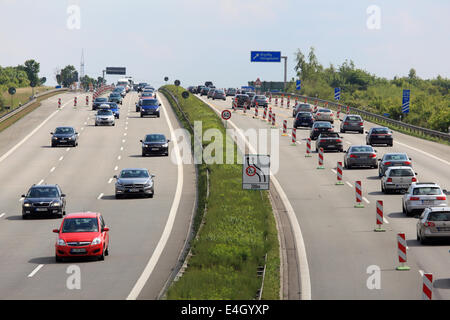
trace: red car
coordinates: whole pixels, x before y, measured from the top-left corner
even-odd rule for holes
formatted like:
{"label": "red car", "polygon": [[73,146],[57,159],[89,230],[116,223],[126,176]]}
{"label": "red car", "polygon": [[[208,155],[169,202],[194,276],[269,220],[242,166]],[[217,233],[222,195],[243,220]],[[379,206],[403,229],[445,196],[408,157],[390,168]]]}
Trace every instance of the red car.
{"label": "red car", "polygon": [[85,212],[87,213],[74,213],[66,215],[62,221],[60,229],[54,229],[53,232],[58,234],[55,246],[55,258],[57,262],[61,262],[64,258],[75,257],[96,257],[100,260],[104,260],[104,257],[109,254],[109,228],[105,226],[104,219],[100,213]]}

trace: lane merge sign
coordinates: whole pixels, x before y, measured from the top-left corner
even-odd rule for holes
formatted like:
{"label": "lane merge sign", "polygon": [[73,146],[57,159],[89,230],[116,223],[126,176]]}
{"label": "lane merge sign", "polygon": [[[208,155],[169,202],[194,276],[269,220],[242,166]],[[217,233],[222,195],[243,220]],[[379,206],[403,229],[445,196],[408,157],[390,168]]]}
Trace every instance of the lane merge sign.
{"label": "lane merge sign", "polygon": [[296,80],[296,90],[300,91],[301,89],[301,80]]}
{"label": "lane merge sign", "polygon": [[409,113],[410,109],[410,90],[405,90],[407,89],[403,90],[402,108],[402,113],[407,114]]}
{"label": "lane merge sign", "polygon": [[341,89],[339,88],[335,88],[334,91],[334,99],[338,101],[340,100]]}
{"label": "lane merge sign", "polygon": [[251,51],[250,55],[251,61],[252,62],[281,62],[281,51]]}
{"label": "lane merge sign", "polygon": [[231,118],[232,114],[229,110],[223,110],[221,114],[222,119],[225,120],[229,120]]}
{"label": "lane merge sign", "polygon": [[242,186],[244,190],[269,190],[270,180],[270,155],[258,155],[246,154],[244,156],[242,176]]}

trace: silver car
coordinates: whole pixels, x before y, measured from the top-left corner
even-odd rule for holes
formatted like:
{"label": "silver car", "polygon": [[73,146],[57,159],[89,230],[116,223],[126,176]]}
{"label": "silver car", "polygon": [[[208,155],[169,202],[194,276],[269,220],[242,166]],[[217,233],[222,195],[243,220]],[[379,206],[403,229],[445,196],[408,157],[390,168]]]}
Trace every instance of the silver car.
{"label": "silver car", "polygon": [[403,195],[402,200],[402,210],[407,216],[411,215],[415,212],[421,213],[425,208],[430,207],[444,207],[448,206],[447,197],[446,198],[447,190],[442,190],[438,184],[434,183],[412,183],[410,187],[407,192]]}
{"label": "silver car", "polygon": [[298,103],[300,104],[296,104],[293,108],[293,117],[296,117],[297,113],[300,112],[308,112],[312,113],[313,111],[313,106],[309,104],[305,103]]}
{"label": "silver car", "polygon": [[346,152],[344,156],[344,165],[346,169],[350,169],[354,167],[366,167],[377,168],[378,166],[376,151],[372,146],[362,145],[357,146],[351,146]]}
{"label": "silver car", "polygon": [[328,121],[332,123],[334,123],[334,115],[332,111],[330,109],[320,108],[314,113],[314,117],[315,121]]}
{"label": "silver car", "polygon": [[412,159],[408,157],[409,156],[405,153],[386,153],[382,158],[378,160],[380,162],[379,167],[379,177],[381,178],[389,167],[396,166],[412,166]]}
{"label": "silver car", "polygon": [[114,114],[111,110],[103,109],[99,109],[96,115],[95,122],[95,126],[102,125],[108,125],[115,126],[115,118]]}
{"label": "silver car", "polygon": [[425,209],[417,223],[417,238],[422,244],[426,244],[428,240],[433,239],[445,239],[443,238],[450,239],[450,207],[430,207]]}
{"label": "silver car", "polygon": [[365,133],[364,132],[364,123],[362,118],[358,115],[346,115],[342,121],[341,122],[340,127],[340,131],[341,133],[345,133],[347,131],[357,131],[361,134]]}
{"label": "silver car", "polygon": [[413,182],[417,182],[416,174],[411,167],[405,166],[398,166],[396,167],[391,167],[387,169],[385,173],[381,179],[381,188],[382,192],[387,193],[394,191],[400,191],[409,189],[409,188]]}
{"label": "silver car", "polygon": [[128,194],[129,195],[143,195],[148,197],[153,198],[154,192],[154,183],[153,179],[155,176],[149,173],[148,169],[142,168],[122,169],[118,177],[116,174],[114,177],[116,179],[115,188],[115,195],[116,199]]}

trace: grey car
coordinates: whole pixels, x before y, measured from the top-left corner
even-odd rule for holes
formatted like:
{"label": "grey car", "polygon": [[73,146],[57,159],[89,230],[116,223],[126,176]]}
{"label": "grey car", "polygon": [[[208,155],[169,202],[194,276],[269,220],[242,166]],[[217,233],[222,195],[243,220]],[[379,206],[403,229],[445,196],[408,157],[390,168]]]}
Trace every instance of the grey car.
{"label": "grey car", "polygon": [[411,167],[405,166],[399,166],[395,167],[391,167],[387,169],[385,173],[381,179],[381,190],[385,193],[389,193],[395,191],[403,191],[408,189],[413,182],[417,182],[416,174]]}
{"label": "grey car", "polygon": [[112,111],[110,110],[104,109],[100,109],[99,111],[98,109],[95,119],[95,126],[104,125],[116,126],[115,125],[115,117]]}
{"label": "grey car", "polygon": [[121,170],[119,176],[115,175],[114,178],[116,179],[115,188],[115,195],[116,199],[126,195],[142,195],[148,197],[153,198],[154,194],[154,183],[153,179],[155,176],[149,173],[148,169],[142,168],[130,168]]}
{"label": "grey car", "polygon": [[412,183],[410,187],[407,191],[402,198],[402,210],[407,216],[411,215],[415,213],[422,213],[425,208],[430,207],[448,207],[447,196],[447,190],[442,190],[438,184],[430,182],[423,182],[421,183]]}
{"label": "grey car", "polygon": [[408,157],[409,156],[405,153],[386,153],[388,154],[384,154],[382,158],[377,161],[381,162],[379,164],[379,177],[381,178],[389,167],[396,166],[412,166],[412,159]]}
{"label": "grey car", "polygon": [[417,223],[416,227],[417,233],[417,240],[419,240],[421,244],[425,244],[431,239],[450,239],[450,207],[430,207],[425,209]]}
{"label": "grey car", "polygon": [[293,117],[295,117],[296,116],[298,112],[306,112],[313,113],[313,109],[314,109],[312,105],[305,103],[298,103],[300,104],[296,104],[293,108]]}
{"label": "grey car", "polygon": [[340,127],[340,131],[341,133],[345,133],[347,131],[357,131],[361,134],[365,133],[364,132],[364,124],[363,120],[360,115],[346,115],[342,121],[341,122]]}
{"label": "grey car", "polygon": [[215,89],[213,94],[212,97],[213,100],[217,99],[221,99],[225,101],[226,100],[226,96],[224,91],[220,89]]}
{"label": "grey car", "polygon": [[73,127],[57,127],[54,132],[49,133],[52,135],[51,144],[51,146],[54,147],[61,145],[70,145],[74,147],[78,146],[78,134]]}
{"label": "grey car", "polygon": [[376,150],[374,150],[372,146],[362,145],[356,146],[351,146],[346,152],[344,156],[344,165],[346,169],[350,169],[356,167],[365,167],[378,168],[378,163],[377,159]]}

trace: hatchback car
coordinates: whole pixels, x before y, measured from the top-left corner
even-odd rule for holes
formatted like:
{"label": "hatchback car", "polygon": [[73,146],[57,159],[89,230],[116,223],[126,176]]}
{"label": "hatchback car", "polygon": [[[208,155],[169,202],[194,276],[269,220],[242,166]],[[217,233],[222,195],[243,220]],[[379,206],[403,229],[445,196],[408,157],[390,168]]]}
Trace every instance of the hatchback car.
{"label": "hatchback car", "polygon": [[293,108],[293,115],[291,116],[295,117],[296,116],[298,112],[308,112],[312,114],[313,112],[313,106],[309,104],[305,103],[298,103],[300,104],[296,104]]}
{"label": "hatchback car", "polygon": [[151,115],[155,116],[159,118],[160,116],[160,108],[161,104],[159,103],[157,99],[142,99],[139,108],[140,112],[140,116],[142,119],[142,117]]}
{"label": "hatchback car", "polygon": [[257,103],[258,105],[258,107],[268,107],[268,100],[266,96],[262,95],[255,95],[251,101],[251,107],[255,107]]}
{"label": "hatchback car", "polygon": [[298,112],[294,121],[293,127],[297,129],[299,127],[312,127],[314,122],[314,119],[312,113],[308,112]]}
{"label": "hatchback car", "polygon": [[122,104],[123,100],[122,95],[121,97],[120,93],[114,93],[114,92],[110,94],[108,100],[109,98],[109,102],[114,102],[120,104]]}
{"label": "hatchback car", "polygon": [[165,135],[161,134],[147,134],[144,139],[139,141],[142,143],[142,156],[150,155],[155,154],[161,154],[167,156],[168,156],[169,152],[169,148],[168,143],[171,141],[168,139],[166,139]]}
{"label": "hatchback car", "polygon": [[234,103],[236,106],[236,108],[245,108],[250,109],[250,102],[251,104],[250,97],[246,94],[237,94],[234,98],[232,102],[232,106]]}
{"label": "hatchback car", "polygon": [[63,145],[65,146],[70,145],[74,147],[78,146],[78,134],[73,127],[57,127],[54,132],[49,133],[52,135],[51,142],[51,146],[54,147],[58,146]]}
{"label": "hatchback car", "polygon": [[200,96],[205,96],[205,95],[207,96],[210,89],[209,87],[203,87],[200,92]]}
{"label": "hatchback car", "polygon": [[315,121],[328,121],[332,123],[334,123],[334,116],[333,112],[329,109],[324,108],[320,108],[314,113],[314,117]]}
{"label": "hatchback car", "polygon": [[316,153],[321,147],[325,151],[331,150],[334,151],[343,152],[343,138],[339,136],[340,135],[336,132],[322,132],[319,136],[316,142]]}
{"label": "hatchback car", "polygon": [[103,104],[107,102],[108,102],[108,98],[104,97],[99,97],[97,98],[93,101],[92,110],[97,110],[101,104]]}
{"label": "hatchback car", "polygon": [[370,145],[379,144],[384,144],[389,146],[393,146],[393,138],[392,131],[385,127],[374,127],[376,128],[372,128],[367,132],[366,133],[366,144]]}
{"label": "hatchback car", "polygon": [[358,115],[346,115],[342,121],[341,122],[340,127],[340,131],[341,133],[345,133],[347,131],[357,131],[361,134],[365,133],[364,132],[364,126],[363,119]]}
{"label": "hatchback car", "polygon": [[109,229],[105,224],[103,217],[100,213],[84,212],[86,213],[72,213],[67,215],[63,220],[59,229],[54,229],[53,232],[58,234],[55,246],[55,258],[56,262],[62,262],[65,258],[84,257],[95,257],[103,261],[105,257],[109,255]]}
{"label": "hatchback car", "polygon": [[226,96],[224,91],[220,89],[215,89],[212,95],[212,99],[214,100],[216,99],[220,99],[225,101],[226,100]]}
{"label": "hatchback car", "polygon": [[234,88],[228,88],[226,91],[226,96],[235,96],[237,92],[238,91]]}
{"label": "hatchback car", "polygon": [[117,199],[125,195],[143,195],[148,197],[153,198],[154,194],[154,183],[153,179],[155,176],[149,173],[148,169],[139,168],[137,169],[124,169],[120,172],[119,176],[115,175],[114,178],[116,179],[115,190],[115,195],[116,199]]}
{"label": "hatchback car", "polygon": [[404,191],[408,190],[410,186],[413,182],[417,182],[416,174],[411,167],[405,166],[397,166],[395,167],[389,167],[381,179],[381,191],[384,193],[389,193],[395,191]]}
{"label": "hatchback car", "polygon": [[209,88],[207,95],[208,100],[209,99],[212,98],[215,91],[215,88]]}
{"label": "hatchback car", "polygon": [[344,166],[346,169],[350,169],[354,167],[366,167],[377,168],[378,166],[376,150],[374,150],[372,146],[362,145],[357,145],[355,146],[351,146],[346,152],[344,156]]}
{"label": "hatchback car", "polygon": [[412,166],[412,159],[408,157],[409,156],[405,153],[386,153],[388,154],[384,154],[382,158],[377,161],[381,162],[379,164],[379,177],[382,177],[387,169],[388,168],[394,166]]}
{"label": "hatchback car", "polygon": [[412,183],[407,192],[403,195],[402,200],[402,210],[406,215],[410,215],[414,213],[422,213],[425,208],[430,207],[444,207],[448,206],[447,197],[447,190],[442,190],[438,184],[429,182],[424,182],[422,183]]}
{"label": "hatchback car", "polygon": [[62,193],[61,188],[57,185],[33,185],[28,191],[26,195],[22,195],[23,200],[22,207],[22,216],[24,220],[31,216],[35,216],[40,214],[58,216],[56,217],[61,217],[65,214],[66,200],[66,195]]}
{"label": "hatchback car", "polygon": [[315,141],[320,134],[320,133],[325,132],[331,132],[335,131],[332,129],[334,128],[330,122],[324,121],[315,121],[312,126],[310,132],[310,138]]}
{"label": "hatchback car", "polygon": [[422,244],[426,244],[429,240],[434,239],[443,239],[447,240],[450,239],[450,207],[431,207],[425,209],[417,223],[416,228],[417,238]]}
{"label": "hatchback car", "polygon": [[101,109],[97,111],[97,112],[95,120],[95,126],[104,125],[108,125],[115,126],[115,117],[112,111],[107,109]]}

